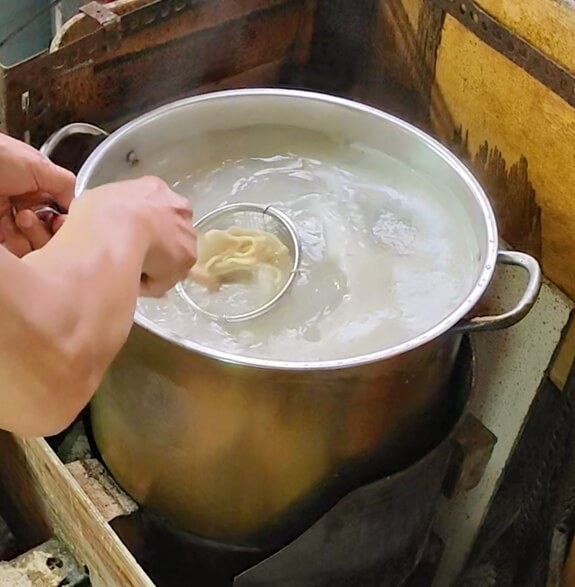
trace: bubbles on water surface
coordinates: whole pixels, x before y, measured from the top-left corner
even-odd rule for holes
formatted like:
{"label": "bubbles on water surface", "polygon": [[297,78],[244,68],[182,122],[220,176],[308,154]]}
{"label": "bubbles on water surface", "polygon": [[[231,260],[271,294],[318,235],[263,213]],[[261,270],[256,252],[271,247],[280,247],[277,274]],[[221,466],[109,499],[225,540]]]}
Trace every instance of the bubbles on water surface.
{"label": "bubbles on water surface", "polygon": [[384,154],[353,147],[309,131],[256,127],[216,134],[208,139],[218,142],[219,149],[211,148],[209,161],[198,143],[174,146],[173,167],[174,189],[190,198],[197,218],[224,203],[245,202],[272,204],[292,218],[302,243],[302,270],[286,298],[268,314],[250,322],[238,324],[218,324],[196,314],[173,290],[164,300],[139,300],[139,312],[179,335],[212,348],[267,359],[300,361],[336,359],[369,353],[401,343],[429,329],[462,302],[473,283],[477,245],[471,237],[471,225],[454,197],[411,169]]}

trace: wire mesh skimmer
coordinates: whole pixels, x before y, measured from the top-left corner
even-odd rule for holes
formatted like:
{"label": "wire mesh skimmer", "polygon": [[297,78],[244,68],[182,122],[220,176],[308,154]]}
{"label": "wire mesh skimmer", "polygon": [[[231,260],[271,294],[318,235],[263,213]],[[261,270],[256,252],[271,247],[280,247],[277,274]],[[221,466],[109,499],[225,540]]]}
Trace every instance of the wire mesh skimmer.
{"label": "wire mesh skimmer", "polygon": [[[190,279],[177,285],[177,291],[195,310],[215,321],[234,322],[241,322],[257,318],[268,312],[281,300],[291,287],[299,271],[300,266],[301,250],[299,238],[293,222],[284,214],[270,205],[262,205],[250,203],[236,203],[222,206],[210,212],[198,220],[194,225],[200,234],[216,229],[226,230],[232,227],[261,231],[273,234],[287,247],[291,261],[290,267],[284,272],[282,285],[267,295],[267,299],[254,301],[253,296],[248,296],[249,300],[245,298],[247,288],[240,286],[234,292],[234,286],[228,286],[216,293],[209,293],[199,284]],[[239,309],[237,313],[229,313],[230,302],[235,302]]]}

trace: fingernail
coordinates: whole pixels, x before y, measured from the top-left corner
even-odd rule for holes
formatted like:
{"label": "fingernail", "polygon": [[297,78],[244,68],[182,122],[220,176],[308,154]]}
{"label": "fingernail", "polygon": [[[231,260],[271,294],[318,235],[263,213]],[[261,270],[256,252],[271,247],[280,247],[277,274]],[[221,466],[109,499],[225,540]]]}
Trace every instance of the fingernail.
{"label": "fingernail", "polygon": [[22,214],[17,217],[17,222],[18,226],[25,229],[30,228],[33,226],[33,217],[29,214]]}

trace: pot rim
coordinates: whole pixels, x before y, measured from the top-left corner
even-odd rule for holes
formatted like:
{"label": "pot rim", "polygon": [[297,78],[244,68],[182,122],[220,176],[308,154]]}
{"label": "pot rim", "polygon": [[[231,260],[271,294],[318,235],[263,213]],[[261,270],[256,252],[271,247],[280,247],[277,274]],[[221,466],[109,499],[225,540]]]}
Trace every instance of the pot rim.
{"label": "pot rim", "polygon": [[217,350],[184,338],[156,324],[136,310],[134,320],[136,324],[154,334],[183,348],[222,362],[262,369],[298,371],[347,369],[385,360],[406,353],[431,342],[446,333],[467,316],[482,296],[491,280],[495,269],[498,251],[498,231],[493,209],[482,187],[467,167],[449,150],[426,133],[412,125],[394,116],[370,106],[348,99],[306,90],[263,88],[251,88],[217,91],[181,99],[152,110],[122,126],[107,137],[89,156],[78,173],[74,197],[80,197],[95,168],[105,156],[108,147],[140,125],[173,111],[187,108],[197,103],[208,101],[226,101],[235,97],[250,96],[262,96],[326,102],[342,108],[359,111],[398,126],[416,137],[445,161],[463,180],[480,207],[485,224],[487,237],[485,261],[481,272],[467,298],[432,328],[404,343],[383,350],[348,358],[317,361],[286,361],[256,358]]}

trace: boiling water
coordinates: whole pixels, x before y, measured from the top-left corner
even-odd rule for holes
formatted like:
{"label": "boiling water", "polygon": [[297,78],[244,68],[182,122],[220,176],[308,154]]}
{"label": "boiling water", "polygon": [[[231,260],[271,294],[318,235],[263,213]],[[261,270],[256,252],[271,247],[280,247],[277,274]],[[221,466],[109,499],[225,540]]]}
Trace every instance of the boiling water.
{"label": "boiling water", "polygon": [[282,127],[254,127],[204,136],[158,155],[157,173],[172,183],[175,190],[190,199],[197,218],[221,204],[237,202],[270,203],[288,215],[296,225],[302,244],[302,270],[286,298],[267,314],[255,320],[237,324],[216,323],[195,312],[175,290],[161,300],[140,299],[138,312],[176,334],[214,349],[259,358],[289,361],[331,360],[370,353],[405,342],[434,326],[462,302],[472,287],[477,270],[478,249],[468,217],[454,195],[388,155],[312,132]]}

